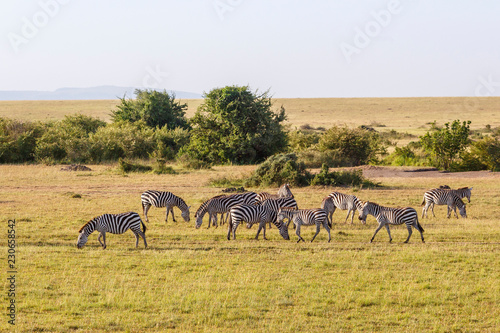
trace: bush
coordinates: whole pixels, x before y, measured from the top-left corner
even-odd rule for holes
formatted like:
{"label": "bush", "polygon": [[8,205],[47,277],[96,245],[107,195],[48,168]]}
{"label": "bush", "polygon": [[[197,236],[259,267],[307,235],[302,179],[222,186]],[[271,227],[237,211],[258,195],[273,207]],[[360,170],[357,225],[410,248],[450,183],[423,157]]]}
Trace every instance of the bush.
{"label": "bush", "polygon": [[339,186],[351,186],[374,187],[379,185],[368,180],[364,177],[361,169],[355,170],[346,170],[329,172],[328,166],[325,163],[322,167],[320,172],[314,176],[309,185]]}
{"label": "bush", "polygon": [[154,133],[154,139],[156,142],[156,149],[153,157],[169,160],[174,160],[180,149],[189,143],[190,138],[190,134],[188,130],[179,128],[172,129],[168,129],[166,126],[162,128],[157,128]]}
{"label": "bush", "polygon": [[251,177],[245,182],[245,186],[253,187],[262,186],[280,186],[285,183],[288,183],[295,186],[307,186],[310,175],[305,168],[305,166],[297,161],[297,155],[293,154],[278,154],[270,157],[264,162],[258,166],[258,167]]}
{"label": "bush", "polygon": [[145,90],[135,89],[136,99],[130,99],[126,100],[125,97],[121,98],[117,110],[112,111],[112,118],[114,122],[135,122],[142,121],[148,126],[153,128],[157,127],[161,128],[165,126],[169,129],[173,129],[178,127],[186,129],[189,128],[188,122],[185,116],[185,109],[187,109],[187,104],[181,104],[175,100],[175,95],[167,93],[164,89],[162,92],[147,89]]}
{"label": "bush", "polygon": [[154,169],[150,166],[144,165],[141,164],[128,162],[120,158],[118,161],[118,169],[123,172],[125,173],[134,172],[149,172],[153,170]]}
{"label": "bush", "polygon": [[317,146],[317,150],[323,153],[327,153],[331,156],[336,157],[327,166],[356,166],[366,164],[370,162],[376,162],[378,154],[385,153],[385,148],[381,143],[380,135],[375,131],[360,128],[352,129],[345,127],[337,127],[335,126],[326,131],[320,138]]}
{"label": "bush", "polygon": [[290,150],[297,153],[308,150],[309,149],[318,143],[320,138],[320,134],[314,132],[299,130],[297,131],[292,131],[288,133],[288,139]]}
{"label": "bush", "polygon": [[489,137],[485,137],[484,139],[477,141],[472,144],[471,153],[475,158],[488,169],[492,171],[500,171],[500,142],[498,138]]}
{"label": "bush", "polygon": [[90,143],[89,153],[90,159],[95,162],[117,160],[120,158],[147,158],[156,148],[154,137],[154,130],[148,127],[142,122],[131,123],[125,122],[120,122],[111,124],[101,128],[95,133],[89,137],[89,145]]}
{"label": "bush", "polygon": [[20,163],[33,161],[35,158],[35,153],[37,140],[42,136],[44,129],[42,125],[38,123],[24,122],[2,118],[0,118],[0,163]]}
{"label": "bush", "polygon": [[272,102],[267,92],[260,94],[250,92],[249,87],[227,86],[228,87],[214,89],[205,95],[205,100],[191,120],[192,129],[190,144],[182,149],[180,154],[189,154],[192,158],[214,164],[224,164],[228,163],[245,164],[250,164],[262,161],[269,156],[285,150],[287,145],[286,135],[281,124],[285,119],[285,112],[283,107],[276,113],[271,110]]}

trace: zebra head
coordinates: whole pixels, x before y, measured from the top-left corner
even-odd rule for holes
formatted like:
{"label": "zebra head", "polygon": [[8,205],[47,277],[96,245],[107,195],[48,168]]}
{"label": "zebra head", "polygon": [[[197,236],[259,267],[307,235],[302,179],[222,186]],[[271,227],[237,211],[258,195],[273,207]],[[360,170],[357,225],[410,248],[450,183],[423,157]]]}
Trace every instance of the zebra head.
{"label": "zebra head", "polygon": [[286,240],[290,240],[290,238],[288,232],[288,225],[282,222],[280,226],[278,221],[278,225],[280,235]]}
{"label": "zebra head", "polygon": [[[196,214],[196,225],[195,223],[196,229],[197,229],[201,227],[203,220],[203,216],[202,214],[198,214],[197,216]],[[209,222],[210,224],[210,221]]]}
{"label": "zebra head", "polygon": [[368,206],[370,203],[371,202],[367,201],[359,208],[361,209],[358,209],[359,213],[359,220],[360,220],[365,224],[366,224],[366,220],[367,216],[368,215],[370,211]]}
{"label": "zebra head", "polygon": [[80,249],[85,245],[88,240],[88,236],[86,232],[85,231],[81,231],[78,238],[77,243],[77,248]]}
{"label": "zebra head", "polygon": [[463,206],[459,207],[457,208],[459,208],[459,212],[460,214],[463,218],[467,218],[466,210],[466,206],[464,203]]}
{"label": "zebra head", "polygon": [[471,190],[474,188],[470,187],[472,188],[468,188],[465,194],[465,196],[470,204],[471,192]]}
{"label": "zebra head", "polygon": [[184,211],[182,211],[181,215],[185,222],[189,222],[190,220],[190,215],[189,208],[192,206],[188,206]]}

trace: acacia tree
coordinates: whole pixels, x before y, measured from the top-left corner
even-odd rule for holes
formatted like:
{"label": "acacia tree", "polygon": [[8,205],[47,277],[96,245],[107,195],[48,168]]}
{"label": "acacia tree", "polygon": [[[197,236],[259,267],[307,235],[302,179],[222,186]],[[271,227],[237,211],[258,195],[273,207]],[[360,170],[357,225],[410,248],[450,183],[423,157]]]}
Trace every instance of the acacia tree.
{"label": "acacia tree", "polygon": [[459,155],[465,151],[469,143],[469,126],[472,121],[463,121],[461,124],[459,120],[454,120],[450,127],[450,123],[446,123],[444,127],[433,132],[434,133],[427,132],[425,136],[420,137],[420,141],[424,150],[430,154],[435,165],[448,170],[451,164]]}
{"label": "acacia tree", "polygon": [[132,99],[120,98],[121,103],[117,106],[117,110],[112,111],[112,118],[114,122],[122,121],[135,122],[142,120],[150,127],[157,127],[161,128],[165,126],[169,129],[180,127],[185,129],[189,128],[187,119],[185,117],[185,109],[187,109],[187,104],[182,104],[175,100],[175,94],[170,94],[163,89],[163,92],[146,89],[145,90],[135,89],[136,99]]}
{"label": "acacia tree", "polygon": [[267,91],[261,94],[251,92],[248,86],[227,86],[214,89],[204,96],[205,100],[191,120],[192,127],[190,144],[181,152],[199,160],[214,164],[232,163],[241,164],[249,164],[262,161],[269,156],[284,150],[288,144],[286,134],[281,124],[286,118],[283,106],[278,112],[271,111],[272,103]]}

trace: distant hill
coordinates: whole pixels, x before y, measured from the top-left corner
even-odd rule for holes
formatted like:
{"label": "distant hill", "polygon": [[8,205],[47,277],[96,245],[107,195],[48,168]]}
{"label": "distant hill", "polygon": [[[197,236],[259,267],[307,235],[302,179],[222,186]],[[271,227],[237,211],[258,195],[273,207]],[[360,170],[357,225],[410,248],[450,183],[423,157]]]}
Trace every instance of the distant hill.
{"label": "distant hill", "polygon": [[[90,100],[113,99],[121,98],[125,95],[128,97],[135,97],[134,92],[136,88],[132,87],[102,86],[97,87],[81,88],[61,88],[54,91],[0,91],[0,100],[83,100]],[[202,98],[202,94],[179,91],[166,91],[175,93],[176,98],[183,99],[193,99]]]}

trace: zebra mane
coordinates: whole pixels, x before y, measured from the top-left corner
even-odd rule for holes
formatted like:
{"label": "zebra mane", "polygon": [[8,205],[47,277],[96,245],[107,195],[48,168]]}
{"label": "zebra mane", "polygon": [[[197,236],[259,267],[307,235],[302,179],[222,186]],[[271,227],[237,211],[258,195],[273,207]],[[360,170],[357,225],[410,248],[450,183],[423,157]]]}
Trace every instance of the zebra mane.
{"label": "zebra mane", "polygon": [[78,232],[81,233],[85,227],[86,227],[90,224],[96,221],[100,216],[95,217],[93,218],[80,228]]}
{"label": "zebra mane", "polygon": [[466,187],[461,187],[463,188],[459,188],[456,190],[467,190],[470,188]]}
{"label": "zebra mane", "polygon": [[213,197],[203,202],[198,209],[195,214],[195,216],[198,216],[200,212],[204,210],[210,201],[211,200],[217,198],[223,197],[227,196],[225,194],[221,194]]}

